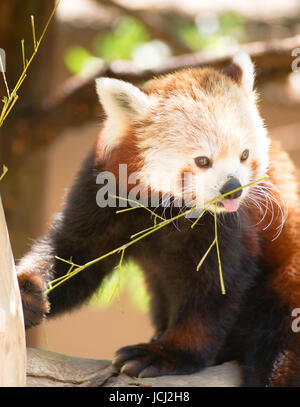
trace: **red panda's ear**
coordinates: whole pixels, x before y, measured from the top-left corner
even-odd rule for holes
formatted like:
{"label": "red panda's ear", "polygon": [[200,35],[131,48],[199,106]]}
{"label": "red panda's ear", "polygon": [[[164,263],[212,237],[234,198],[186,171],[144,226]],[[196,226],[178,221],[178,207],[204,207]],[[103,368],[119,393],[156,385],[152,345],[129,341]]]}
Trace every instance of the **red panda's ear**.
{"label": "red panda's ear", "polygon": [[254,81],[255,77],[254,66],[248,54],[244,51],[240,49],[234,56],[231,64],[226,67],[222,72],[226,75],[232,78],[238,85],[243,86],[245,90],[249,93],[251,93],[253,89]]}
{"label": "red panda's ear", "polygon": [[131,84],[120,80],[108,78],[98,78],[96,81],[96,89],[100,102],[109,118],[117,119],[121,119],[137,120],[145,116],[149,107],[149,101],[147,95],[138,88]]}

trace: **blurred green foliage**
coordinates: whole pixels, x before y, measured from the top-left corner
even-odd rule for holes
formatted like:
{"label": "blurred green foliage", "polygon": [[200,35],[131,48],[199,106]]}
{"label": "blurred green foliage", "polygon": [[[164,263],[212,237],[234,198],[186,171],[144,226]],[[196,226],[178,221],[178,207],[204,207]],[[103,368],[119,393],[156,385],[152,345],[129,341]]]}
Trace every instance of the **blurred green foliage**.
{"label": "blurred green foliage", "polygon": [[[106,61],[111,62],[117,59],[132,60],[137,49],[150,42],[150,35],[145,25],[133,17],[124,15],[117,20],[110,32],[100,33],[96,35],[91,44],[92,51],[91,52],[81,46],[73,46],[68,49],[65,55],[65,63],[67,67],[72,74],[90,74],[92,69],[99,69],[101,65]],[[219,16],[211,13],[197,16],[194,22],[184,20],[173,19],[169,23],[174,35],[193,51],[210,51],[218,53],[222,52],[226,52],[227,47],[239,42],[243,38],[244,32],[244,23],[241,17],[232,11],[228,11]],[[153,53],[153,48],[149,47],[148,51]],[[145,59],[145,54],[141,53],[141,58]]]}
{"label": "blurred green foliage", "polygon": [[179,39],[183,41],[192,51],[206,51],[208,50],[218,52],[226,52],[227,46],[237,43],[242,39],[245,32],[243,19],[239,15],[232,11],[228,11],[219,16],[212,14],[198,16],[195,20],[195,24],[184,22],[178,22],[176,31]]}
{"label": "blurred green foliage", "polygon": [[123,16],[118,21],[113,30],[107,34],[98,34],[93,43],[95,54],[108,61],[112,61],[116,59],[122,59],[127,60],[131,59],[133,51],[138,46],[149,41],[149,35],[147,30],[143,24],[134,18],[129,16]]}
{"label": "blurred green foliage", "polygon": [[[146,290],[143,274],[140,268],[132,260],[128,260],[123,263],[121,270],[117,268],[114,270],[112,274],[106,277],[102,285],[90,301],[90,305],[102,308],[106,308],[116,301],[120,302],[120,310],[123,311],[122,296],[126,291],[133,305],[142,312],[148,312],[149,296]],[[119,285],[120,287],[120,299],[118,289]]]}
{"label": "blurred green foliage", "polygon": [[222,15],[221,16],[219,20],[221,33],[235,37],[242,37],[244,33],[245,25],[244,26],[244,21],[241,16],[240,16],[236,13],[232,11],[228,11]]}
{"label": "blurred green foliage", "polygon": [[69,48],[65,55],[65,63],[70,72],[74,74],[81,74],[86,71],[87,66],[91,59],[98,59],[99,63],[104,60],[110,62],[117,59],[130,60],[135,49],[139,46],[148,42],[150,38],[149,34],[145,26],[136,19],[130,16],[124,16],[119,19],[110,32],[97,34],[92,43],[93,54],[84,48],[79,46],[73,46]]}
{"label": "blurred green foliage", "polygon": [[87,50],[84,47],[80,46],[72,46],[66,53],[64,59],[65,59],[65,63],[70,72],[74,74],[78,74],[82,72],[84,69],[84,67],[87,62],[93,55]]}

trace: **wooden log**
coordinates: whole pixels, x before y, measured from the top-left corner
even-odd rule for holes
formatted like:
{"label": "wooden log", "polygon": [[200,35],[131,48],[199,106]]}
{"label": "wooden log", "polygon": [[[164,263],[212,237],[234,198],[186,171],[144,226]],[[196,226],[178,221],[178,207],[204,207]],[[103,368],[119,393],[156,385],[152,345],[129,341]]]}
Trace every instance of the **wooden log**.
{"label": "wooden log", "polygon": [[26,374],[26,356],[25,333],[22,308],[20,293],[16,275],[14,262],[2,204],[0,197],[0,292],[0,387],[14,387],[25,386]]}
{"label": "wooden log", "polygon": [[242,375],[240,367],[235,361],[227,362],[221,365],[208,367],[207,369],[190,375],[177,375],[163,376],[155,378],[143,379],[132,378],[122,373],[118,373],[109,360],[96,360],[73,357],[42,350],[31,348],[27,348],[27,387],[34,387],[129,387],[200,387],[239,387],[242,383]]}

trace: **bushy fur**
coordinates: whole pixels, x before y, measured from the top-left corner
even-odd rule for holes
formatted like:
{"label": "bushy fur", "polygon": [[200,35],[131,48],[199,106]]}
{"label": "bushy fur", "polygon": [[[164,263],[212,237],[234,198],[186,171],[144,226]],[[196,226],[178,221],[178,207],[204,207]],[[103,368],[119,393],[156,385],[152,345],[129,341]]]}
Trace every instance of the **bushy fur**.
{"label": "bushy fur", "polygon": [[[129,173],[137,172],[145,186],[145,194],[152,188],[166,193],[163,174],[175,183],[174,197],[183,193],[176,183],[185,169],[196,175],[196,180],[205,184],[203,200],[214,198],[230,173],[243,178],[240,183],[250,182],[267,172],[270,179],[260,186],[243,192],[238,213],[228,213],[219,207],[218,233],[226,295],[221,295],[218,264],[215,247],[211,250],[200,270],[196,271],[197,264],[212,242],[214,235],[214,216],[208,211],[192,230],[189,219],[181,218],[177,227],[169,225],[127,249],[125,253],[142,266],[151,296],[151,314],[156,333],[151,342],[123,348],[116,353],[115,365],[130,375],[142,377],[195,372],[213,363],[235,358],[243,367],[245,385],[274,386],[300,385],[300,336],[291,329],[291,311],[300,304],[299,248],[299,205],[293,166],[285,153],[274,143],[269,150],[269,141],[257,110],[253,90],[253,68],[249,59],[242,55],[235,58],[234,63],[222,72],[209,69],[186,70],[153,80],[143,91],[131,85],[103,79],[97,83],[100,99],[108,116],[96,146],[86,159],[67,198],[64,211],[57,216],[47,235],[35,244],[17,267],[22,295],[26,327],[40,323],[50,304],[50,317],[77,307],[86,302],[119,261],[119,256],[112,256],[90,267],[49,293],[48,302],[42,298],[42,285],[67,273],[68,265],[54,258],[72,259],[75,264],[83,264],[129,241],[129,236],[154,224],[148,212],[140,209],[116,216],[114,208],[98,208],[96,201],[97,190],[96,177],[100,171],[111,171],[117,175],[118,163],[128,164]],[[196,169],[193,159],[196,155],[209,155],[213,157],[215,165],[211,171]],[[158,206],[156,213],[167,217],[180,212],[183,208],[165,208]],[[249,161],[242,165],[239,158],[244,146],[250,149]],[[284,220],[282,196],[289,206],[289,216]]]}

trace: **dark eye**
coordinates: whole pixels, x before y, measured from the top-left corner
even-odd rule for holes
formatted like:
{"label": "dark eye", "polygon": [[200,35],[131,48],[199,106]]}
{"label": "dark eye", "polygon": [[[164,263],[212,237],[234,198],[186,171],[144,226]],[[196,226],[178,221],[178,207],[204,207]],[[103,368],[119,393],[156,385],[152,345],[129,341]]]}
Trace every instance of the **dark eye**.
{"label": "dark eye", "polygon": [[249,156],[249,150],[247,149],[245,150],[244,150],[242,154],[240,159],[242,162],[247,160]]}
{"label": "dark eye", "polygon": [[212,166],[212,162],[209,158],[204,156],[199,156],[201,157],[196,157],[194,160],[196,165],[200,168],[208,168]]}

